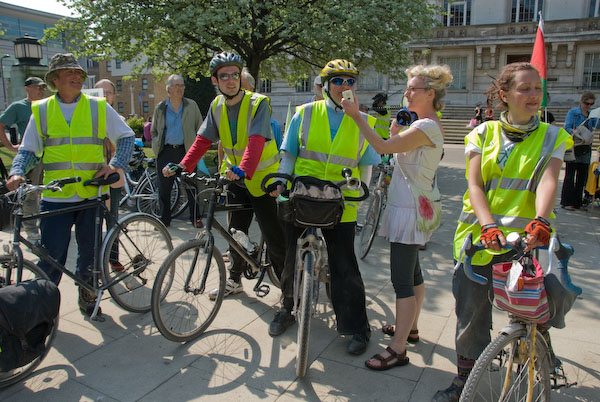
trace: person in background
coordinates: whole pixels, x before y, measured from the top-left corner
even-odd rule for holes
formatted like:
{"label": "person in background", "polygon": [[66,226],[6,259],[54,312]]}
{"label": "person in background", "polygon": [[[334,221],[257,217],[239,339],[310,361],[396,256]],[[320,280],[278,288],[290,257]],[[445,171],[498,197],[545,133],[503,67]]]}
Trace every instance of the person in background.
{"label": "person in background", "polygon": [[[0,140],[7,149],[13,152],[18,152],[18,146],[12,144],[6,132],[6,128],[16,124],[19,138],[20,140],[23,136],[27,125],[30,119],[32,102],[42,99],[46,88],[46,85],[42,79],[38,77],[29,77],[24,81],[24,86],[27,97],[21,100],[11,103],[8,107],[0,116]],[[32,193],[27,195],[23,205],[23,212],[25,216],[35,214],[39,212],[39,207],[40,193]],[[39,220],[30,220],[23,223],[28,239],[34,241],[40,239],[39,228]],[[43,176],[43,163],[39,162],[26,176],[35,185],[42,184]]]}
{"label": "person in background", "polygon": [[322,77],[319,75],[317,75],[314,80],[313,83],[313,90],[314,94],[312,98],[312,102],[313,101],[323,100],[323,88]]}
{"label": "person in background", "polygon": [[474,118],[475,120],[476,126],[482,123],[483,123],[483,111],[480,105],[478,103],[475,108],[475,114]]}
{"label": "person in background", "polygon": [[425,294],[424,282],[419,260],[419,248],[427,243],[433,234],[433,230],[422,230],[417,223],[420,205],[415,205],[415,198],[412,192],[415,185],[419,188],[430,190],[434,188],[435,176],[442,156],[444,140],[443,128],[437,113],[444,106],[443,101],[447,87],[453,79],[450,69],[447,65],[417,65],[406,70],[408,81],[405,93],[407,109],[416,113],[420,117],[408,127],[399,126],[394,118],[392,124],[389,139],[385,140],[379,136],[377,132],[370,129],[358,112],[357,105],[343,100],[342,104],[345,113],[354,119],[361,132],[376,151],[381,154],[393,153],[396,163],[388,193],[388,199],[380,233],[390,241],[390,267],[392,283],[396,294],[395,325],[385,325],[383,331],[389,335],[394,335],[391,344],[381,353],[375,355],[365,362],[366,367],[375,370],[384,370],[408,364],[406,342],[415,343],[419,341],[418,321]]}
{"label": "person in background", "polygon": [[[153,115],[153,122],[151,128],[152,148],[155,155],[157,166],[164,166],[170,163],[178,163],[193,144],[198,130],[203,122],[201,113],[195,101],[184,97],[185,86],[183,77],[177,73],[168,77],[166,86],[168,98],[156,105]],[[160,220],[168,227],[171,222],[171,192],[175,178],[158,174],[159,190]],[[189,202],[189,218],[193,226],[197,228],[203,227],[199,207],[192,190],[186,189]]]}
{"label": "person in background", "polygon": [[375,128],[376,133],[383,139],[388,139],[390,134],[389,135],[390,125],[390,110],[387,104],[387,95],[384,93],[377,93],[373,98],[372,110],[373,110],[377,113],[373,116],[377,119],[377,122]]}
{"label": "person in background", "polygon": [[147,121],[145,123],[143,129],[143,141],[146,142],[151,142],[152,138],[151,133],[152,120],[152,116],[149,116]]}
{"label": "person in background", "polygon": [[[592,145],[575,144],[574,148],[575,160],[566,162],[565,173],[561,195],[561,207],[570,211],[585,209],[583,194],[584,188],[587,180],[592,151]],[[596,98],[592,92],[584,92],[581,96],[579,106],[569,110],[565,119],[564,129],[570,133],[586,120],[585,125],[591,132],[598,124],[598,118],[592,118],[588,120],[590,111],[595,102]]]}
{"label": "person in background", "polygon": [[[25,181],[24,175],[42,158],[44,163],[44,185],[56,179],[78,176],[82,178],[81,182],[65,185],[60,192],[45,191],[40,202],[40,212],[52,211],[78,205],[86,200],[97,196],[98,191],[95,186],[83,186],[84,182],[94,177],[107,177],[113,173],[119,173],[121,180],[132,154],[135,134],[104,99],[88,96],[81,92],[87,74],[72,54],[55,54],[51,59],[44,79],[50,90],[55,91],[55,95],[32,104],[32,115],[26,128],[22,143],[12,165],[7,187],[12,191]],[[94,265],[94,246],[96,207],[42,218],[40,222],[41,244],[59,264],[65,264],[72,230],[74,224],[78,251],[76,274],[84,281],[90,284],[93,278],[91,269]],[[88,316],[93,312],[96,301],[96,294],[79,286],[79,309]],[[58,285],[63,274],[41,259],[37,266],[47,273],[51,281]],[[103,140],[106,135],[116,146],[115,155],[107,165],[104,160]],[[104,116],[105,121],[100,121],[99,116]]]}
{"label": "person in background", "polygon": [[489,121],[494,120],[494,111],[492,107],[488,107],[485,111],[485,116],[484,121]]}
{"label": "person in background", "polygon": [[506,64],[487,91],[488,103],[503,110],[498,121],[490,121],[477,127],[465,137],[465,152],[467,159],[467,169],[468,189],[463,198],[463,207],[455,234],[453,252],[455,261],[459,259],[460,250],[467,235],[473,234],[473,243],[481,242],[485,249],[474,254],[472,261],[473,270],[488,279],[487,285],[477,284],[467,277],[461,265],[453,274],[452,289],[455,298],[457,374],[449,387],[436,393],[432,400],[436,402],[454,402],[459,400],[467,378],[474,365],[475,361],[491,341],[492,305],[488,300],[492,293],[492,266],[498,263],[512,261],[516,251],[500,248],[506,244],[506,235],[512,232],[524,234],[528,249],[549,244],[551,233],[551,219],[556,218],[553,212],[556,196],[558,179],[565,150],[574,144],[566,131],[539,121],[538,112],[543,96],[541,79],[537,70],[529,63]]}

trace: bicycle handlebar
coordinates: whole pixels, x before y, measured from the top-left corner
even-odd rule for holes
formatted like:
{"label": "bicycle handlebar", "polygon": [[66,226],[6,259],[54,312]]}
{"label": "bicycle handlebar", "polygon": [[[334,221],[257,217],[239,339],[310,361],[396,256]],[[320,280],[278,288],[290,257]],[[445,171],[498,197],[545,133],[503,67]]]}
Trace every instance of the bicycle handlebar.
{"label": "bicycle handlebar", "polygon": [[[545,247],[540,247],[537,249],[547,249],[549,261],[548,268],[544,273],[544,276],[554,273],[557,277],[564,288],[577,295],[581,295],[582,289],[572,283],[568,271],[568,260],[574,252],[573,246],[567,244],[561,243],[556,232],[550,240],[549,246]],[[482,285],[486,285],[489,280],[481,275],[477,274],[473,271],[471,261],[473,256],[476,252],[486,249],[481,243],[472,244],[472,232],[465,238],[456,264],[454,268],[455,271],[460,268],[462,257],[464,254],[464,262],[462,263],[465,274],[470,280]],[[511,245],[513,232],[507,236],[507,245],[501,247],[505,249],[516,249],[521,247],[521,245]],[[558,273],[554,272],[553,260],[552,255],[553,251],[558,260],[558,265],[556,269]],[[522,241],[521,237],[515,233],[519,240]]]}

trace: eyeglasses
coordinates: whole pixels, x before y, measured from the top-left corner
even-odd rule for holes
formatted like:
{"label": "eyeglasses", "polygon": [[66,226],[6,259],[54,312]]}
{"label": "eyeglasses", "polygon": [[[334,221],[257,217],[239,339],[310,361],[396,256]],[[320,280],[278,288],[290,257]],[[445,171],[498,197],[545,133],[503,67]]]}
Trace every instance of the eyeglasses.
{"label": "eyeglasses", "polygon": [[230,78],[237,81],[238,80],[240,79],[240,73],[236,72],[230,74],[228,73],[222,73],[218,74],[218,79],[221,80],[226,81],[230,79]]}
{"label": "eyeglasses", "polygon": [[171,87],[178,88],[185,88],[185,85],[183,84],[174,84],[172,85],[171,86]]}
{"label": "eyeglasses", "polygon": [[407,87],[404,92],[405,93],[409,92],[413,92],[417,90],[427,90],[431,88],[421,87]]}
{"label": "eyeglasses", "polygon": [[584,102],[585,105],[590,106],[592,106],[596,103],[594,102]]}
{"label": "eyeglasses", "polygon": [[355,82],[356,84],[356,79],[352,78],[347,78],[335,77],[330,80],[331,83],[337,86],[341,86],[341,85],[345,84],[350,87],[354,86]]}

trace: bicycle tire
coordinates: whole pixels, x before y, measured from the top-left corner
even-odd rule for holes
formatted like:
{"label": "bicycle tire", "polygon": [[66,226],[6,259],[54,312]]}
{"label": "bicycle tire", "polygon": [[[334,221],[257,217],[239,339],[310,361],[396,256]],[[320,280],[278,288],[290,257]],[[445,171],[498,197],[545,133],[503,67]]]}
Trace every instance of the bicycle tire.
{"label": "bicycle tire", "polygon": [[315,258],[313,252],[307,252],[304,256],[301,284],[302,294],[301,292],[300,306],[297,317],[298,323],[297,348],[296,369],[296,373],[299,378],[303,378],[306,374],[308,366],[309,344],[310,330],[312,318],[312,305],[314,297],[314,270]]}
{"label": "bicycle tire", "polygon": [[[16,383],[29,376],[39,365],[47,355],[55,338],[58,326],[59,316],[57,316],[54,321],[50,333],[46,338],[44,351],[35,359],[27,365],[5,372],[0,372],[0,388],[4,388]],[[0,257],[0,277],[5,279],[0,285],[0,288],[5,286],[14,282],[11,278],[16,277],[16,264],[13,260],[13,257],[9,255],[4,255]],[[30,261],[23,259],[23,271],[22,281],[38,278],[48,279],[48,276],[37,265]],[[9,269],[12,270],[11,275],[7,274]]]}
{"label": "bicycle tire", "polygon": [[[156,172],[150,172],[149,177],[144,177],[138,184],[140,190],[137,190],[136,205],[138,211],[140,212],[149,214],[157,218],[160,218],[160,207],[157,176]],[[180,197],[180,187],[174,183],[173,188],[172,187],[170,200],[171,206],[171,210],[173,211],[177,204]],[[184,208],[177,214],[180,214],[187,207],[187,203],[185,203]],[[172,217],[176,217],[173,214]]]}
{"label": "bicycle tire", "polygon": [[382,210],[382,196],[380,190],[374,191],[368,208],[360,235],[359,259],[363,259],[366,258],[372,246],[378,228]]}
{"label": "bicycle tire", "polygon": [[[526,329],[522,328],[510,333],[500,333],[487,347],[475,363],[466,383],[460,398],[461,402],[479,401],[483,402],[500,400],[506,373],[508,360],[508,356],[515,351],[519,351],[520,343],[526,339]],[[546,345],[538,331],[536,338],[536,343],[534,373],[535,377],[533,401],[549,401],[551,389],[550,378],[551,365]],[[505,401],[525,401],[527,397],[527,387],[529,362],[523,364],[513,363],[516,372],[513,370],[508,394],[501,399]]]}
{"label": "bicycle tire", "polygon": [[[163,263],[157,276],[152,294],[152,315],[155,324],[164,337],[175,342],[185,342],[193,340],[202,334],[210,325],[218,313],[223,301],[226,283],[226,271],[222,256],[219,250],[213,246],[212,261],[207,275],[205,288],[195,295],[193,291],[186,291],[185,287],[186,279],[189,273],[189,263],[198,257],[190,284],[197,289],[201,283],[206,263],[206,255],[204,251],[206,239],[193,239],[180,245],[173,250]],[[219,288],[215,301],[209,300],[208,293],[215,288]]]}
{"label": "bicycle tire", "polygon": [[187,192],[184,189],[181,183],[181,178],[177,177],[174,183],[174,189],[176,188],[178,195],[174,204],[172,200],[171,213],[172,218],[175,218],[182,214],[188,206],[189,200],[187,196]]}
{"label": "bicycle tire", "polygon": [[261,236],[260,246],[261,254],[260,262],[262,267],[265,267],[267,275],[272,285],[280,289],[281,287],[280,279],[276,272],[274,267],[269,258],[267,251],[267,245],[263,237]]}
{"label": "bicycle tire", "polygon": [[[173,248],[172,239],[166,227],[156,218],[150,215],[142,213],[132,213],[119,220],[122,230],[116,224],[107,235],[102,247],[102,254],[103,279],[105,284],[122,275],[126,272],[134,274],[108,288],[109,293],[117,304],[128,311],[141,313],[150,311],[152,290],[157,273],[162,263]],[[114,271],[110,264],[115,262],[119,262],[125,269],[119,271]],[[118,250],[115,254],[114,246]]]}

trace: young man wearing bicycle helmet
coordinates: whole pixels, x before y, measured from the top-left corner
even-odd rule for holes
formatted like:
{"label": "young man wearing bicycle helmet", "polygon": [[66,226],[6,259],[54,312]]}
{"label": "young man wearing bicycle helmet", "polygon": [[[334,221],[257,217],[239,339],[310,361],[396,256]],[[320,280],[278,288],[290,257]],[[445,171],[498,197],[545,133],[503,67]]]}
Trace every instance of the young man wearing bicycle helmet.
{"label": "young man wearing bicycle helmet", "polygon": [[[240,56],[231,52],[221,52],[213,57],[209,65],[212,82],[221,93],[211,104],[206,118],[198,131],[196,140],[179,164],[181,169],[191,172],[212,143],[221,140],[225,154],[221,169],[221,173],[233,182],[244,178],[243,184],[232,183],[228,187],[227,196],[230,203],[250,203],[254,210],[237,211],[230,214],[229,229],[240,230],[247,234],[254,213],[265,240],[270,260],[274,266],[277,275],[281,275],[285,252],[282,229],[277,218],[275,200],[261,190],[260,185],[263,178],[269,173],[276,172],[279,165],[279,153],[271,132],[270,119],[271,110],[268,98],[263,95],[242,89],[240,80],[243,63]],[[225,296],[242,292],[241,276],[245,267],[243,259],[232,250],[231,255],[233,262],[225,291]],[[162,171],[164,176],[170,176],[174,174],[167,165]],[[216,299],[218,288],[209,292],[210,299]]]}
{"label": "young man wearing bicycle helmet", "polygon": [[[353,175],[368,183],[372,165],[380,164],[381,158],[365,140],[355,122],[341,110],[342,92],[349,90],[354,94],[359,72],[352,62],[338,58],[327,63],[320,75],[322,80],[325,99],[299,106],[289,125],[282,148],[285,152],[278,172],[300,176],[311,176],[336,182],[342,179],[341,170],[350,167]],[[364,286],[354,251],[354,237],[356,225],[357,207],[356,202],[346,202],[341,222],[331,229],[322,230],[327,246],[330,271],[331,297],[337,320],[337,331],[344,335],[353,335],[346,350],[353,355],[365,352],[370,333],[366,311]],[[287,249],[285,266],[281,281],[283,297],[282,308],[268,330],[273,337],[284,332],[293,306],[293,282],[296,254],[296,241],[304,229],[285,223]],[[270,185],[271,195],[276,196],[284,189],[282,185]],[[370,127],[374,127],[376,119],[363,113]]]}

